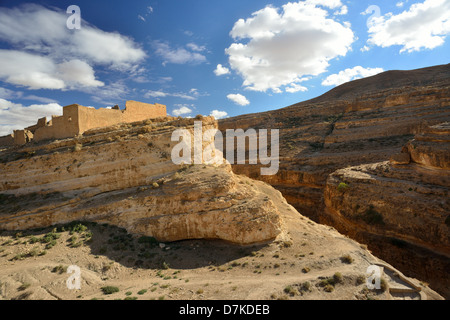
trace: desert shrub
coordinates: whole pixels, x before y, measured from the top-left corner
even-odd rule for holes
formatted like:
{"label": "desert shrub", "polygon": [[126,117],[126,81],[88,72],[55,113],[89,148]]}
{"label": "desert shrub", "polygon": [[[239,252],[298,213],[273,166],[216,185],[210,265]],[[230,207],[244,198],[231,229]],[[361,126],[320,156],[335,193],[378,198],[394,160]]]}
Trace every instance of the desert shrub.
{"label": "desert shrub", "polygon": [[307,281],[303,283],[302,283],[300,287],[300,290],[303,292],[312,290],[311,289],[311,283]]}
{"label": "desert shrub", "polygon": [[299,294],[299,291],[294,287],[290,285],[286,287],[285,287],[283,291],[287,294],[291,295],[289,296],[294,296]]}
{"label": "desert shrub", "polygon": [[324,291],[329,292],[335,291],[334,290],[334,286],[329,284],[327,284],[326,286],[325,284]]}
{"label": "desert shrub", "polygon": [[112,286],[106,286],[101,288],[102,292],[106,295],[112,294],[120,291],[118,287]]}
{"label": "desert shrub", "polygon": [[337,272],[333,275],[333,280],[335,284],[340,283],[344,282],[343,281],[343,277],[341,273]]}
{"label": "desert shrub", "polygon": [[359,285],[360,285],[366,282],[366,277],[363,275],[359,275],[356,280],[356,284]]}
{"label": "desert shrub", "polygon": [[349,185],[343,182],[339,183],[339,184],[337,188],[339,192],[343,192],[349,188]]}
{"label": "desert shrub", "polygon": [[354,259],[348,254],[346,255],[345,255],[340,258],[341,262],[349,264],[353,263]]}
{"label": "desert shrub", "polygon": [[66,273],[67,271],[67,266],[59,265],[57,266],[55,266],[52,270],[53,273],[57,273],[59,274]]}
{"label": "desert shrub", "polygon": [[60,234],[53,231],[48,233],[41,239],[42,244],[43,243],[50,244],[51,242],[54,246],[56,244],[56,240],[60,238],[61,235]]}
{"label": "desert shrub", "polygon": [[32,244],[34,244],[40,241],[40,239],[34,236],[33,236],[29,239],[29,243]]}
{"label": "desert shrub", "polygon": [[142,295],[146,293],[148,291],[145,289],[143,289],[139,291],[138,290],[137,294]]}

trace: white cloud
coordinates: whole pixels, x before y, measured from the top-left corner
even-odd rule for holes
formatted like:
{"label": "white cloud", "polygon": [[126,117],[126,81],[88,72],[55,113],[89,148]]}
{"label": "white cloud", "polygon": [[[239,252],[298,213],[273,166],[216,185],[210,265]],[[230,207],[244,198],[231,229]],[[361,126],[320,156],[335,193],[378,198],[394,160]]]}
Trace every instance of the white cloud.
{"label": "white cloud", "polygon": [[199,95],[197,89],[191,89],[190,94],[182,93],[179,92],[175,93],[171,93],[165,92],[160,90],[156,91],[151,90],[146,92],[144,95],[145,98],[151,98],[149,97],[156,98],[174,97],[189,100],[196,100]]}
{"label": "white cloud", "polygon": [[155,40],[157,41],[153,41],[153,45],[155,49],[155,54],[163,59],[163,65],[166,65],[167,63],[180,64],[184,64],[189,63],[196,64],[201,63],[206,61],[206,57],[198,52],[194,51],[188,47],[189,51],[183,47],[173,48],[166,42]]}
{"label": "white cloud", "polygon": [[230,74],[230,70],[228,68],[224,67],[220,64],[219,63],[214,71],[215,75],[218,76],[229,74]]}
{"label": "white cloud", "polygon": [[357,66],[353,68],[349,68],[339,72],[338,74],[333,74],[327,77],[322,83],[323,86],[337,86],[350,81],[371,76],[375,75],[384,71],[382,68],[364,68],[360,66]]}
{"label": "white cloud", "polygon": [[366,45],[365,45],[359,50],[362,52],[366,52],[370,50],[370,49],[371,48]]}
{"label": "white cloud", "polygon": [[145,22],[146,20],[142,15],[138,15],[138,19],[139,19]]}
{"label": "white cloud", "polygon": [[147,98],[151,97],[158,98],[162,98],[168,96],[168,94],[162,91],[147,91],[149,92],[145,93],[144,97]]}
{"label": "white cloud", "polygon": [[189,43],[185,46],[188,48],[193,51],[197,52],[201,52],[206,50],[206,47],[204,46],[200,46],[194,43]]}
{"label": "white cloud", "polygon": [[398,2],[397,1],[396,6],[400,8],[404,6],[404,2]]}
{"label": "white cloud", "polygon": [[56,103],[53,103],[41,105],[35,104],[26,106],[19,104],[0,98],[0,136],[6,135],[11,133],[15,130],[21,129],[36,124],[38,118],[46,117],[49,118],[53,115],[62,115],[62,106]]}
{"label": "white cloud", "polygon": [[210,114],[210,116],[215,116],[213,117],[217,120],[225,118],[229,115],[228,114],[226,111],[212,110]]}
{"label": "white cloud", "polygon": [[293,93],[301,91],[303,92],[309,90],[306,87],[299,85],[295,83],[292,83],[290,86],[285,89],[285,91],[289,93]]}
{"label": "white cloud", "polygon": [[8,83],[16,85],[29,87],[31,89],[62,89],[66,87],[64,82],[58,75],[57,65],[49,58],[14,50],[4,50],[0,49],[0,79]]}
{"label": "white cloud", "polygon": [[305,2],[309,4],[323,6],[331,9],[335,9],[342,6],[342,4],[340,0],[306,0]]}
{"label": "white cloud", "polygon": [[227,98],[232,101],[236,104],[238,105],[245,106],[249,104],[250,104],[249,100],[244,96],[240,94],[231,94],[227,95]]}
{"label": "white cloud", "polygon": [[189,108],[185,106],[183,106],[178,109],[174,109],[172,112],[173,115],[175,116],[179,116],[188,114],[192,113],[192,109]]}
{"label": "white cloud", "polygon": [[11,84],[27,87],[31,89],[61,89],[85,87],[96,87],[103,86],[104,83],[95,79],[94,70],[88,64],[83,61],[76,59],[56,64],[52,59],[38,55],[14,50],[4,50],[0,49],[0,79]]}
{"label": "white cloud", "polygon": [[13,49],[9,50],[3,49],[1,60],[4,67],[6,58],[12,58],[15,65],[2,68],[1,79],[12,84],[24,86],[34,89],[64,89],[75,86],[98,86],[103,83],[95,79],[93,65],[102,65],[114,70],[127,71],[137,71],[136,66],[145,58],[146,54],[132,39],[115,32],[105,32],[91,25],[87,21],[82,21],[82,28],[73,32],[66,27],[67,13],[58,9],[52,10],[36,4],[25,4],[14,8],[3,8],[0,12],[0,40],[12,45]]}
{"label": "white cloud", "polygon": [[350,49],[355,37],[348,23],[340,23],[334,20],[331,14],[324,8],[316,7],[320,5],[332,9],[339,9],[342,5],[340,1],[311,0],[306,2],[288,3],[283,5],[281,9],[268,6],[252,14],[251,18],[238,20],[229,34],[236,40],[245,40],[240,43],[235,42],[225,51],[229,56],[229,63],[232,69],[236,70],[244,79],[243,86],[250,90],[263,91],[270,89],[277,91],[283,86],[288,86],[296,82],[305,75],[317,75],[326,71],[330,60],[340,56],[345,56]]}
{"label": "white cloud", "polygon": [[422,3],[413,4],[410,8],[397,15],[390,13],[378,18],[373,19],[369,29],[369,38],[368,43],[382,47],[388,47],[396,45],[401,46],[400,52],[410,52],[436,48],[444,43],[446,37],[450,32],[450,1],[446,0],[426,0]]}
{"label": "white cloud", "polygon": [[344,15],[348,14],[348,7],[345,5],[343,5],[340,9],[340,10],[335,12],[334,15]]}
{"label": "white cloud", "polygon": [[82,86],[93,87],[99,87],[104,85],[104,83],[95,79],[94,72],[93,68],[85,62],[77,59],[64,62],[58,65],[58,73],[60,74],[60,78],[69,84],[73,82]]}

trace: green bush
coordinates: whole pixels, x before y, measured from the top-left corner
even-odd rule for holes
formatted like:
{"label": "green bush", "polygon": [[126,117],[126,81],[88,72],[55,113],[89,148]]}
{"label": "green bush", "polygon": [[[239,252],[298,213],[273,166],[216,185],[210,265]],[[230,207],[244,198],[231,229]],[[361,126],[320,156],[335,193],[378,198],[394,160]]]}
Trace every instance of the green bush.
{"label": "green bush", "polygon": [[337,188],[339,192],[343,192],[349,188],[349,185],[343,182],[339,183],[339,184]]}
{"label": "green bush", "polygon": [[106,295],[112,294],[120,291],[118,287],[112,286],[106,286],[101,288],[102,292]]}

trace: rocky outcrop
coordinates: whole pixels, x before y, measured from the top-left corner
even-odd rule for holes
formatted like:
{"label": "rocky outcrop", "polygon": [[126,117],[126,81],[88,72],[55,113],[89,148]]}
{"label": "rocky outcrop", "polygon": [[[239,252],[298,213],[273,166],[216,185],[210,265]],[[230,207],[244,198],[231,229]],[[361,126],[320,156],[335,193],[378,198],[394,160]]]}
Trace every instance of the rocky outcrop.
{"label": "rocky outcrop", "polygon": [[[426,133],[418,135],[403,148],[403,155],[413,161],[399,161],[399,155],[390,161],[357,166],[338,170],[329,176],[324,194],[326,207],[320,221],[333,225],[339,230],[362,242],[367,243],[375,254],[390,253],[383,256],[388,261],[397,261],[413,275],[420,278],[427,277],[427,281],[446,295],[450,297],[450,283],[445,270],[450,269],[450,205],[448,198],[450,176],[448,157],[450,149],[450,126],[446,123],[429,128]],[[398,258],[408,256],[412,257],[409,262]],[[372,246],[376,238],[377,244]]]}
{"label": "rocky outcrop", "polygon": [[[131,233],[152,236],[161,241],[173,241],[185,239],[220,239],[240,244],[247,244],[271,240],[281,233],[282,225],[277,209],[272,200],[254,186],[245,183],[244,178],[233,174],[230,167],[226,165],[218,167],[203,165],[181,166],[173,164],[170,155],[175,142],[171,141],[172,132],[179,127],[193,131],[194,119],[184,119],[166,118],[156,122],[149,121],[92,130],[77,138],[31,145],[26,148],[17,148],[4,151],[1,155],[0,199],[2,203],[0,210],[0,229],[19,230],[43,227],[79,220],[102,222],[125,228]],[[202,118],[203,130],[215,128],[218,124],[211,118]]]}
{"label": "rocky outcrop", "polygon": [[287,200],[300,212],[318,221],[320,213],[323,209],[323,193],[328,175],[341,168],[380,161],[386,161],[416,135],[423,132],[429,126],[441,123],[450,117],[450,65],[408,71],[391,71],[368,78],[350,82],[336,88],[320,97],[275,111],[245,115],[219,120],[219,127],[223,132],[227,129],[280,129],[280,170],[276,176],[261,176],[258,168],[252,165],[233,165],[233,172],[247,175],[267,182],[283,193]]}
{"label": "rocky outcrop", "polygon": [[[280,191],[290,204],[303,214],[318,222],[328,223],[337,227],[341,226],[340,231],[361,240],[357,235],[362,224],[352,223],[345,224],[338,221],[342,216],[341,212],[326,212],[325,201],[338,201],[343,195],[352,196],[347,203],[349,207],[343,211],[352,215],[359,202],[358,215],[370,209],[370,197],[383,197],[382,206],[391,211],[390,200],[393,208],[401,208],[396,192],[404,198],[404,208],[413,208],[411,212],[385,221],[383,236],[379,237],[373,233],[364,240],[379,256],[407,273],[411,272],[419,278],[436,284],[446,275],[445,262],[433,266],[428,250],[422,251],[424,247],[444,246],[446,242],[438,244],[448,231],[447,226],[442,224],[448,218],[442,213],[449,208],[446,200],[450,186],[447,173],[437,170],[447,168],[450,162],[448,149],[441,142],[447,138],[445,131],[439,124],[450,120],[450,64],[410,71],[390,71],[371,77],[346,83],[317,98],[274,111],[240,116],[219,121],[219,129],[252,128],[280,129],[280,170],[276,176],[260,176],[258,167],[250,165],[233,165],[234,172],[267,182]],[[409,239],[414,236],[420,246],[407,252],[405,247],[394,246],[395,251],[379,245],[382,241],[391,244],[384,234],[395,235],[395,239]],[[359,180],[361,189],[342,186],[343,194],[336,189],[341,181],[328,179],[331,173],[335,178],[339,174]],[[365,224],[365,228],[372,230],[374,226]],[[418,265],[429,266],[422,269]]]}

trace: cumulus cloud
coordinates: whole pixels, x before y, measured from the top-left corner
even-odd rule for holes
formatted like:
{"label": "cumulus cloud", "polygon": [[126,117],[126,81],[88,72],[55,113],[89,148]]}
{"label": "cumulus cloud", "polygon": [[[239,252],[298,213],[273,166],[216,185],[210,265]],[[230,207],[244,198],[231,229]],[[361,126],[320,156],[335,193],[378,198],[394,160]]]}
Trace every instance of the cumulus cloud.
{"label": "cumulus cloud", "polygon": [[243,86],[250,90],[263,91],[270,89],[277,93],[284,86],[288,86],[299,82],[300,78],[306,75],[317,75],[326,71],[330,60],[340,56],[345,56],[350,49],[355,37],[349,23],[340,23],[333,19],[333,15],[327,10],[337,10],[342,8],[342,3],[338,0],[311,0],[294,3],[288,3],[279,8],[268,6],[252,14],[250,18],[237,20],[230,33],[235,41],[226,51],[229,57],[229,63],[232,69],[236,70],[244,79]]}
{"label": "cumulus cloud", "polygon": [[206,61],[206,57],[197,51],[195,51],[201,47],[195,47],[196,50],[193,50],[194,44],[190,44],[184,48],[185,47],[172,48],[170,44],[166,42],[156,40],[152,42],[156,55],[163,59],[163,65],[166,65],[167,63],[180,64],[192,63],[193,64],[198,64]]}
{"label": "cumulus cloud", "polygon": [[446,0],[426,0],[422,3],[413,4],[410,8],[397,15],[390,13],[372,20],[369,30],[369,37],[368,44],[384,47],[388,47],[396,45],[401,46],[400,52],[410,52],[436,48],[444,43],[446,37],[450,32],[450,1]]}
{"label": "cumulus cloud", "polygon": [[27,106],[11,102],[11,101],[0,98],[0,136],[6,135],[11,133],[15,130],[21,129],[36,124],[38,118],[47,117],[49,118],[53,115],[62,115],[62,106],[56,103],[42,104],[35,104]]}
{"label": "cumulus cloud", "polygon": [[[135,67],[145,58],[146,54],[132,39],[115,32],[106,32],[99,29],[85,21],[82,22],[82,28],[73,32],[66,28],[67,13],[57,9],[50,9],[34,4],[25,4],[14,8],[3,8],[0,12],[0,40],[10,44],[14,48],[2,50],[0,59],[2,63],[1,79],[15,85],[25,86],[34,89],[63,89],[76,86],[101,86],[102,82],[96,80],[92,66],[97,65],[102,65],[114,70],[126,71],[131,70],[140,70]],[[14,61],[15,65],[4,68],[6,57],[8,62]]]}
{"label": "cumulus cloud", "polygon": [[174,116],[179,116],[188,114],[192,113],[192,109],[191,109],[186,106],[181,106],[180,108],[176,109],[173,110],[172,113]]}
{"label": "cumulus cloud", "polygon": [[371,76],[375,75],[384,71],[382,68],[364,68],[360,66],[357,66],[353,68],[349,68],[339,72],[338,74],[333,74],[327,77],[322,83],[323,86],[337,86],[350,81]]}
{"label": "cumulus cloud", "polygon": [[220,64],[219,63],[214,71],[215,75],[218,76],[229,74],[230,74],[230,70],[228,68],[224,67]]}
{"label": "cumulus cloud", "polygon": [[227,95],[227,98],[232,101],[236,104],[238,105],[245,106],[249,104],[250,104],[249,100],[244,96],[240,94],[231,94]]}
{"label": "cumulus cloud", "polygon": [[210,114],[210,116],[214,116],[214,118],[218,120],[221,119],[225,118],[229,115],[228,114],[226,111],[212,110]]}

